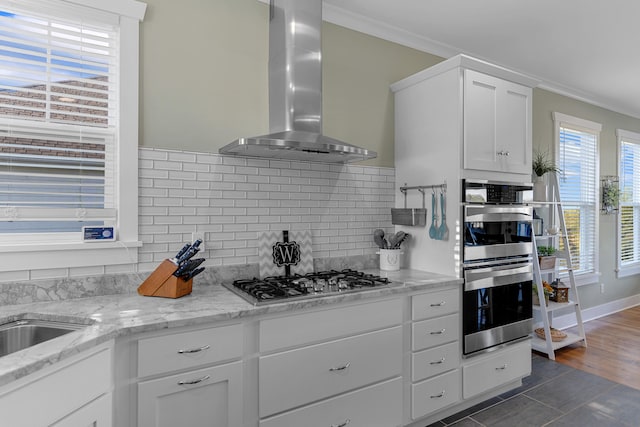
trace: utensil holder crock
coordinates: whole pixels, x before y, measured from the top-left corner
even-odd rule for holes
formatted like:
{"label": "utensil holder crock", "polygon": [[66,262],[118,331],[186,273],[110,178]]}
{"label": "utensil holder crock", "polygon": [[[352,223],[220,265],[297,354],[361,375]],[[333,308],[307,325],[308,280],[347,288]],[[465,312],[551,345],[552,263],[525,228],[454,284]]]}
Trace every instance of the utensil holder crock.
{"label": "utensil holder crock", "polygon": [[380,249],[378,253],[380,254],[380,270],[389,271],[396,271],[400,269],[400,256],[404,253],[399,249]]}

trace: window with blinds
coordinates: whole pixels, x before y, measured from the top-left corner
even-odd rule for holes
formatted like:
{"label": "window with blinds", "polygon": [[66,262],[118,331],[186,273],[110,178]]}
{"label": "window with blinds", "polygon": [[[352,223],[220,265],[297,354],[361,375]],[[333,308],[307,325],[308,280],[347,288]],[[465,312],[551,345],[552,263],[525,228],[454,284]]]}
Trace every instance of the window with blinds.
{"label": "window with blinds", "polygon": [[0,142],[0,235],[39,233],[62,233],[79,232],[83,225],[115,224],[116,216],[115,156],[118,122],[118,26],[113,16],[102,16],[98,19],[69,12],[63,7],[48,9],[44,3],[31,0],[20,2],[0,2]]}
{"label": "window with blinds", "polygon": [[573,268],[576,275],[594,274],[598,272],[598,215],[599,135],[602,125],[559,113],[554,113],[554,120],[556,125],[558,173],[559,189],[564,215]]}
{"label": "window with blinds", "polygon": [[620,208],[618,218],[618,273],[623,275],[640,273],[640,134],[622,130],[618,130],[619,156],[620,198]]}

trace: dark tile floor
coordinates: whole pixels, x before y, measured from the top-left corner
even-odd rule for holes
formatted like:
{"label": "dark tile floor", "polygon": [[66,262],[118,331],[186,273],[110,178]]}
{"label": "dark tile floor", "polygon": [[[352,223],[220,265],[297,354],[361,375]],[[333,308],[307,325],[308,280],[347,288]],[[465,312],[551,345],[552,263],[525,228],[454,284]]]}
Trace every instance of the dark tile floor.
{"label": "dark tile floor", "polygon": [[568,426],[579,427],[640,426],[640,391],[570,367],[549,360],[545,357],[532,355],[532,375],[524,379],[521,387],[494,398],[428,426],[433,427],[453,426],[458,427],[519,427]]}

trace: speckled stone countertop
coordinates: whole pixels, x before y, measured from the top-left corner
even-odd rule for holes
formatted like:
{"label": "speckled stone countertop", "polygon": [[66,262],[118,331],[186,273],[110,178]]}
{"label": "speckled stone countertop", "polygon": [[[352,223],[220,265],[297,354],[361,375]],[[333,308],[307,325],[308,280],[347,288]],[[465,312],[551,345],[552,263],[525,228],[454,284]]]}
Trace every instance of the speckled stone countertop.
{"label": "speckled stone countertop", "polygon": [[375,270],[370,272],[386,277],[395,282],[393,286],[358,292],[258,306],[252,305],[219,284],[195,284],[192,293],[179,299],[145,297],[134,294],[123,294],[5,306],[0,307],[0,324],[26,318],[86,323],[86,327],[32,347],[0,358],[0,387],[64,359],[118,337],[164,329],[226,321],[273,313],[277,313],[393,295],[398,295],[449,286],[462,284],[462,280],[454,277],[412,270],[389,272]]}

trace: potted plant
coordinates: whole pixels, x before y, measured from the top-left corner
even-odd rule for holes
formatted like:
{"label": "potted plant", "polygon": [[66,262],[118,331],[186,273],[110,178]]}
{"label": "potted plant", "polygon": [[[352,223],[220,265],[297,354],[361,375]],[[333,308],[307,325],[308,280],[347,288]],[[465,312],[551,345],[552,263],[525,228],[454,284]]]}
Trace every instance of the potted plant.
{"label": "potted plant", "polygon": [[557,250],[552,246],[540,246],[537,248],[539,265],[541,270],[555,269],[556,258],[555,254]]}
{"label": "potted plant", "polygon": [[[545,302],[546,305],[548,305],[550,297],[553,293],[553,289],[547,282],[543,280],[543,290]],[[534,305],[540,305],[540,302],[538,292],[537,284],[533,284],[532,291],[532,301]]]}
{"label": "potted plant", "polygon": [[620,196],[619,182],[618,177],[606,177],[601,177],[602,191],[601,212],[606,214],[610,214],[618,211]]}
{"label": "potted plant", "polygon": [[548,152],[535,151],[532,163],[532,168],[534,176],[534,200],[546,201],[547,185],[544,176],[550,172],[558,172],[559,170],[553,161],[548,157]]}

